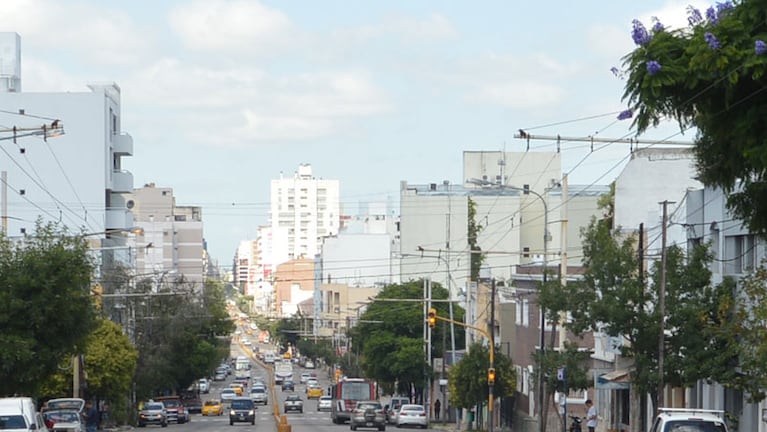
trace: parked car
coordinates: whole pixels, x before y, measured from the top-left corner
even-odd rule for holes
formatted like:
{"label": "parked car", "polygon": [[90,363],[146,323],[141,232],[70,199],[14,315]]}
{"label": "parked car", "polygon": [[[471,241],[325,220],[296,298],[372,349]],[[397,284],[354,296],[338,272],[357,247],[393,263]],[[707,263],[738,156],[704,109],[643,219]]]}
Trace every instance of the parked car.
{"label": "parked car", "polygon": [[250,392],[250,397],[253,402],[257,404],[261,404],[266,405],[268,404],[268,396],[265,387],[259,386],[254,386]]}
{"label": "parked car", "polygon": [[303,410],[303,402],[299,395],[290,395],[285,399],[284,406],[284,413],[291,411],[297,411],[302,414]]}
{"label": "parked car", "polygon": [[85,428],[82,417],[79,411],[71,409],[48,409],[42,413],[46,425],[51,432],[84,432]]}
{"label": "parked car", "polygon": [[293,381],[291,380],[284,380],[282,383],[281,387],[282,391],[293,391],[295,390],[295,386]]}
{"label": "parked car", "polygon": [[397,415],[397,421],[396,426],[399,427],[410,425],[426,429],[428,426],[428,422],[424,405],[406,404],[401,406]]}
{"label": "parked car", "polygon": [[229,424],[232,425],[236,422],[247,422],[254,426],[255,422],[255,412],[256,408],[252,400],[248,397],[238,397],[233,399],[230,405],[229,418]]}
{"label": "parked car", "polygon": [[322,396],[321,398],[320,396],[317,406],[317,410],[320,411],[331,411],[332,409],[332,397],[330,396]]}
{"label": "parked car", "polygon": [[206,378],[200,378],[198,382],[199,391],[204,394],[205,394],[209,393],[210,389],[210,381]]}
{"label": "parked car", "polygon": [[144,427],[152,424],[159,425],[162,427],[168,427],[167,413],[163,403],[159,402],[146,402],[139,413],[138,420],[138,427]]}
{"label": "parked car", "polygon": [[204,402],[201,413],[204,416],[219,416],[224,413],[224,409],[223,404],[220,400],[215,399],[211,399]]}
{"label": "parked car", "polygon": [[175,422],[178,424],[186,423],[189,419],[188,413],[183,405],[179,396],[163,396],[159,397],[155,397],[154,402],[162,402],[165,407],[168,422]]}
{"label": "parked car", "polygon": [[388,409],[386,410],[387,418],[388,423],[392,424],[396,424],[397,418],[397,414],[402,405],[406,404],[410,404],[409,398],[396,396],[391,398],[390,404],[388,405]]}
{"label": "parked car", "polygon": [[386,426],[386,418],[383,407],[379,401],[371,400],[367,401],[358,401],[350,416],[350,427],[352,431],[354,431],[361,427],[370,428],[375,428],[380,431],[384,431]]}
{"label": "parked car", "polygon": [[225,402],[225,403],[230,401],[234,399],[237,395],[234,389],[230,388],[226,388],[222,390],[221,389],[220,396],[221,401]]}

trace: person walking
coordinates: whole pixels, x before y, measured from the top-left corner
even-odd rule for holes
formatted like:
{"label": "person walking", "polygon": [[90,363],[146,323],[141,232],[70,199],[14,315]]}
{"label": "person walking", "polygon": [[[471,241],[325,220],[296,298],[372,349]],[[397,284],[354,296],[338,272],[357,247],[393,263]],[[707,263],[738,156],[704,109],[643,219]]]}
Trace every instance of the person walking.
{"label": "person walking", "polygon": [[97,409],[93,405],[91,401],[86,401],[83,414],[85,421],[86,432],[97,432],[99,419],[99,415]]}
{"label": "person walking", "polygon": [[594,432],[598,422],[598,418],[596,409],[593,404],[592,400],[588,399],[585,404],[588,409],[586,419],[586,425],[589,432]]}
{"label": "person walking", "polygon": [[441,403],[439,399],[436,399],[434,403],[434,412],[435,418],[438,422],[440,418],[441,408]]}

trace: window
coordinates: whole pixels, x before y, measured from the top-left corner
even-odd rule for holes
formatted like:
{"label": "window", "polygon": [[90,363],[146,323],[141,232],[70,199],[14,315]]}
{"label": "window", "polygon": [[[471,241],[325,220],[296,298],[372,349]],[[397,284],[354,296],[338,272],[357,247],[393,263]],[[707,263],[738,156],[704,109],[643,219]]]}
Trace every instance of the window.
{"label": "window", "polygon": [[725,274],[738,274],[750,272],[755,268],[756,260],[756,238],[752,235],[738,235],[736,236],[729,236],[725,237],[725,249],[723,258],[725,267]]}
{"label": "window", "polygon": [[530,248],[528,247],[524,247],[523,250],[523,257],[525,258],[529,258],[530,256],[529,251],[530,253]]}
{"label": "window", "polygon": [[516,303],[516,325],[525,326],[526,328],[529,324],[529,300],[525,299],[518,299]]}

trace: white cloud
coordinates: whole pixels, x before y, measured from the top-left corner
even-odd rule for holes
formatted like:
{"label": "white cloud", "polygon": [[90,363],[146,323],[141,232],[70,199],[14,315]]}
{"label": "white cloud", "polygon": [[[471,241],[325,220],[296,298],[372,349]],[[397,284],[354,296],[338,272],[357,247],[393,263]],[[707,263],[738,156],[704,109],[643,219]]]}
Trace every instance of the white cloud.
{"label": "white cloud", "polygon": [[186,3],[170,12],[169,18],[171,26],[181,39],[185,46],[194,50],[256,53],[270,51],[282,46],[298,32],[288,16],[278,10],[266,6],[256,1],[199,0],[194,2]]}
{"label": "white cloud", "polygon": [[82,58],[93,63],[116,65],[137,64],[145,54],[151,50],[152,45],[148,40],[148,32],[135,24],[127,13],[93,4],[88,4],[77,2],[61,2],[50,0],[4,0],[0,9],[0,28],[19,33],[22,38],[22,48],[29,46],[38,51],[53,55],[74,52],[73,57]]}
{"label": "white cloud", "polygon": [[565,94],[565,90],[557,86],[528,80],[519,80],[519,81],[500,83],[494,83],[478,86],[477,91],[467,96],[470,101],[489,103],[506,107],[520,109],[553,105],[561,101]]}
{"label": "white cloud", "polygon": [[344,29],[337,33],[344,38],[359,40],[366,40],[374,38],[394,36],[402,42],[415,44],[433,41],[442,41],[456,37],[458,33],[452,24],[445,16],[436,13],[426,18],[420,18],[400,16],[393,16],[386,18],[375,24]]}

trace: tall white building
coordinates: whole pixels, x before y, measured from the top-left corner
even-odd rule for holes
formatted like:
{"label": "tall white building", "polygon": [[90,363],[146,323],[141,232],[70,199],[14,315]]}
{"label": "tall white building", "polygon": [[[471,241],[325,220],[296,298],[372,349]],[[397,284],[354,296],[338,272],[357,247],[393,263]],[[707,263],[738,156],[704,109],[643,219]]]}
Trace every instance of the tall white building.
{"label": "tall white building", "polygon": [[[122,195],[133,190],[133,175],[123,168],[123,160],[133,154],[133,139],[122,131],[120,87],[114,83],[88,85],[88,92],[21,92],[21,40],[17,33],[0,33],[0,125],[3,153],[0,168],[4,179],[1,183],[3,200],[2,211],[3,227],[9,237],[14,238],[34,231],[35,221],[39,218],[46,222],[58,222],[73,233],[88,233],[103,259],[122,259],[126,257],[124,232],[134,225],[133,217]],[[28,137],[14,137],[7,129],[49,126],[54,123],[63,125],[65,134],[54,138]]]}
{"label": "tall white building", "polygon": [[270,216],[273,235],[284,232],[289,259],[312,258],[320,252],[322,239],[338,233],[340,222],[340,189],[338,180],[316,179],[312,174],[311,164],[301,164],[291,178],[282,177],[271,181],[271,209]]}

